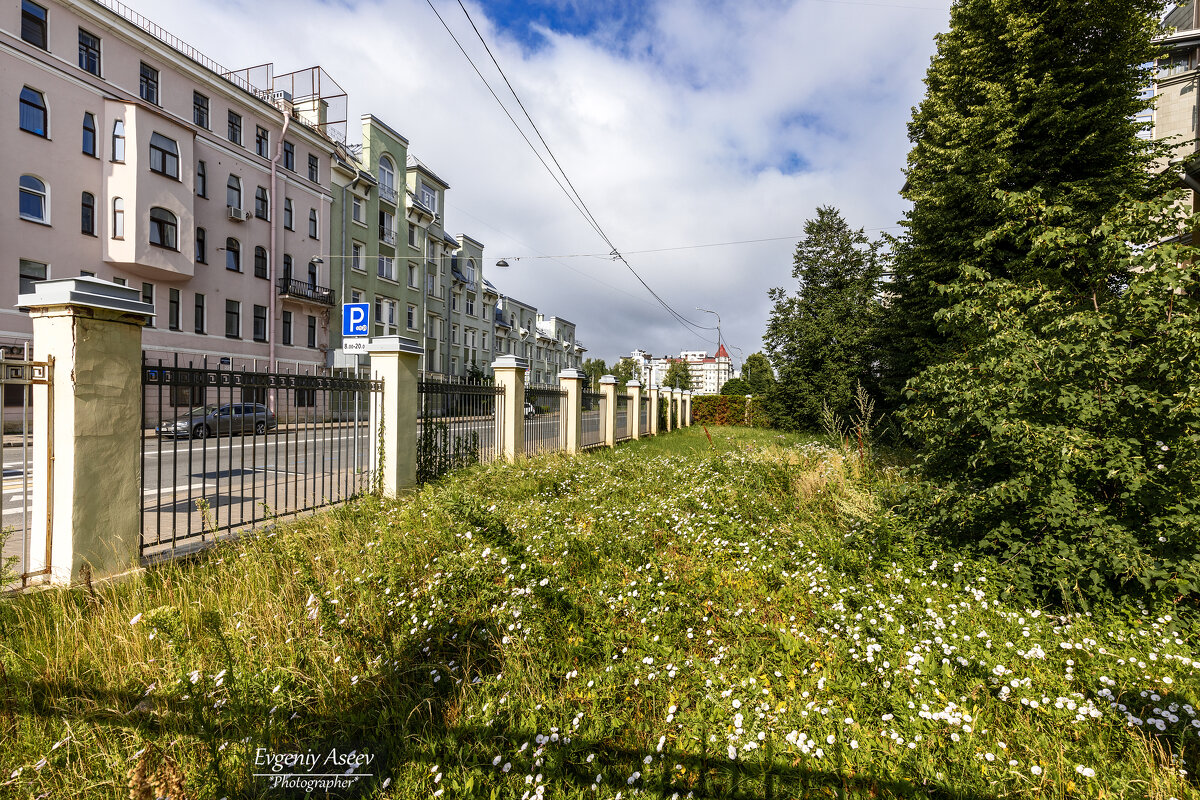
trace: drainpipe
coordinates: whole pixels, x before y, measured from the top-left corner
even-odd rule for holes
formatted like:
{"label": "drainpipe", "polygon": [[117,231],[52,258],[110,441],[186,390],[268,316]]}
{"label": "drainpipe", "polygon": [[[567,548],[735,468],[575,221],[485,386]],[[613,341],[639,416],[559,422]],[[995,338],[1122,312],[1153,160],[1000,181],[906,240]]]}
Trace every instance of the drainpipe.
{"label": "drainpipe", "polygon": [[[283,119],[283,124],[275,152],[271,162],[271,199],[272,209],[270,225],[269,262],[271,273],[269,284],[269,317],[271,329],[268,331],[270,372],[277,372],[276,355],[276,319],[278,290],[277,281],[278,270],[277,249],[278,228],[282,217],[280,202],[282,198],[278,189],[278,163],[282,155],[284,139],[290,124],[290,113],[280,108]],[[276,393],[273,389],[268,396],[269,409],[274,413],[276,406]]]}

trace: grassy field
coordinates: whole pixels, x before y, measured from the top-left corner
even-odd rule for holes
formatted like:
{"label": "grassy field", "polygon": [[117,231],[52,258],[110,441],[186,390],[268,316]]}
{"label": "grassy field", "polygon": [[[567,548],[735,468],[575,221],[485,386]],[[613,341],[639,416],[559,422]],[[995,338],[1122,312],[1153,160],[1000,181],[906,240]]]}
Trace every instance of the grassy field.
{"label": "grassy field", "polygon": [[204,798],[272,796],[268,754],[371,755],[354,790],[364,797],[727,797],[1196,798],[1193,769],[1200,747],[1196,622],[1168,609],[1123,608],[1089,615],[1008,606],[1000,578],[896,531],[880,499],[898,478],[890,471],[811,441],[764,431],[692,429],[580,458],[555,456],[467,470],[395,503],[368,499],[213,550],[196,562],[158,567],[124,583],[52,591],[0,601],[0,797]]}

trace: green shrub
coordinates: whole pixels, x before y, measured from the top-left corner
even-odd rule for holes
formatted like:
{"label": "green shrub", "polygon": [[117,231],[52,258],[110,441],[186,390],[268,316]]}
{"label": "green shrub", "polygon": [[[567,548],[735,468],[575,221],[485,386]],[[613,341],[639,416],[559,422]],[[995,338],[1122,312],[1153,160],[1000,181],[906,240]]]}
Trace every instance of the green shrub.
{"label": "green shrub", "polygon": [[692,408],[693,424],[722,425],[731,425],[766,428],[772,427],[770,418],[761,399],[732,395],[707,395],[692,397]]}
{"label": "green shrub", "polygon": [[1083,235],[1046,222],[1064,216],[1029,196],[1020,198],[1029,227],[1002,230],[1002,235],[1024,237],[1033,253],[1048,263],[1097,252],[1116,288],[1083,294],[1072,288],[1023,287],[973,269],[951,291],[957,301],[941,318],[975,343],[957,359],[929,369],[908,385],[907,431],[923,443],[922,482],[906,501],[906,514],[940,536],[966,544],[1010,568],[1017,587],[1062,600],[1108,598],[1136,587],[1173,598],[1200,593],[1200,387],[1195,379],[1200,359],[1200,315],[1195,248],[1167,241],[1181,230],[1196,230],[1197,222],[1183,213],[1172,197],[1126,207],[1095,230]]}

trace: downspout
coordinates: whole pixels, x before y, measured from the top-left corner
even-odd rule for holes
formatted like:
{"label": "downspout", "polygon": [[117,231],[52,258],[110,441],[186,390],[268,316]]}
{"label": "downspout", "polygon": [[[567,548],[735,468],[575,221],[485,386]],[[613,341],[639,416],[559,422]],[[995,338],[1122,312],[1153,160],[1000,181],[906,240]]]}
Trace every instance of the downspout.
{"label": "downspout", "polygon": [[[282,155],[284,140],[290,124],[290,113],[280,108],[283,119],[283,124],[275,152],[271,162],[271,175],[272,209],[270,225],[269,260],[271,275],[269,282],[269,317],[272,329],[268,332],[270,372],[277,372],[276,355],[276,321],[278,288],[277,283],[277,250],[278,228],[282,216],[279,212],[281,196],[278,190],[278,163]],[[268,398],[269,408],[273,413],[276,409],[276,392],[272,391]]]}

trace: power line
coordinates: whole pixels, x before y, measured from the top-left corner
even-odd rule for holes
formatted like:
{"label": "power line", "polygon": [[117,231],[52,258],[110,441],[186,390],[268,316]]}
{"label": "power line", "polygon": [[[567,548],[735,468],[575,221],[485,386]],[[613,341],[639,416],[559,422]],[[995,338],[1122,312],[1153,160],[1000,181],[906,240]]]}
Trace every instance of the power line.
{"label": "power line", "polygon": [[[525,116],[533,128],[546,151],[571,190],[573,197],[551,171],[552,176],[580,213],[611,250],[609,255],[622,262],[660,305],[685,328],[690,328],[694,334],[700,330],[712,330],[713,328],[697,325],[677,312],[660,296],[656,293],[621,253],[588,208],[543,137],[487,43],[462,2],[458,0],[460,7]],[[433,5],[431,0],[426,1],[481,79],[528,145],[535,153],[545,168],[550,172],[550,168],[479,70],[449,27]]]}

